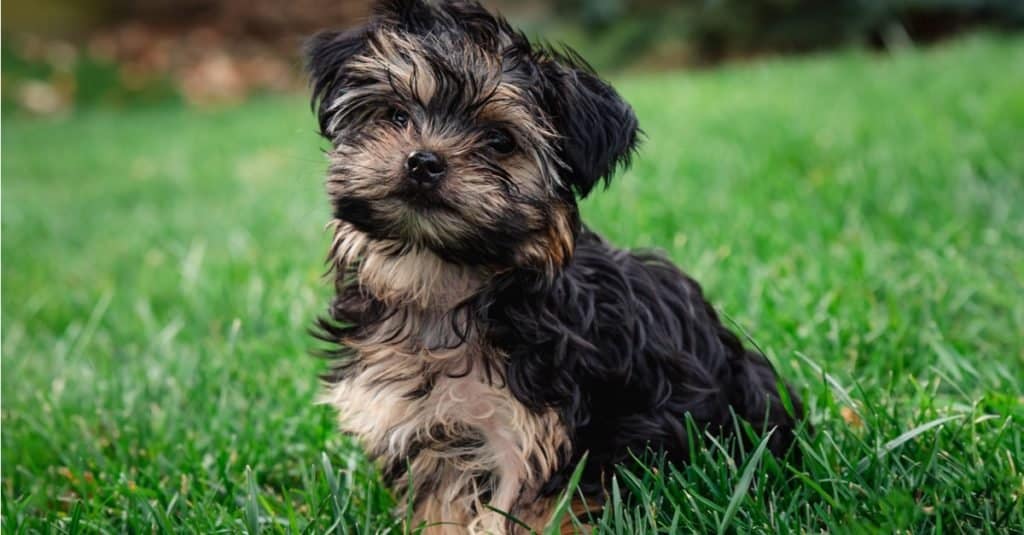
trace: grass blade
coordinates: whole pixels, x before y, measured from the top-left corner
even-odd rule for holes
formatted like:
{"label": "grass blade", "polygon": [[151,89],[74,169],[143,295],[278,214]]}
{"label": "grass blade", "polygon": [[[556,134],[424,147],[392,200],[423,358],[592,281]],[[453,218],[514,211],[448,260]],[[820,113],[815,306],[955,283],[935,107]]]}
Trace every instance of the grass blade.
{"label": "grass blade", "polygon": [[247,466],[245,471],[247,490],[247,495],[245,505],[245,519],[248,532],[251,535],[258,535],[261,530],[259,515],[259,507],[258,490],[255,476],[251,468]]}
{"label": "grass blade", "polygon": [[[880,459],[892,451],[920,435],[932,429],[952,421],[962,419],[965,415],[961,414],[957,414],[936,419],[918,426],[901,434],[895,438],[885,443],[875,454],[875,459]],[[857,472],[864,470],[870,462],[871,457],[865,457],[858,463]]]}
{"label": "grass blade", "polygon": [[723,534],[735,515],[752,482],[757,467],[766,450],[768,442],[775,430],[771,429],[764,437],[749,459],[739,481],[735,487],[731,498],[717,530],[719,535]]}
{"label": "grass blade", "polygon": [[850,396],[846,388],[843,387],[835,377],[828,373],[820,366],[801,352],[797,351],[794,354],[810,367],[818,375],[824,378],[828,384],[832,387],[834,394],[860,418],[865,429],[868,429],[867,423],[863,423],[865,419],[863,414],[859,410],[858,405]]}
{"label": "grass blade", "polygon": [[571,476],[569,481],[567,487],[561,495],[548,525],[544,532],[547,535],[555,535],[561,532],[560,526],[562,518],[570,508],[572,502],[572,498],[578,485],[587,461],[588,454],[584,453]]}

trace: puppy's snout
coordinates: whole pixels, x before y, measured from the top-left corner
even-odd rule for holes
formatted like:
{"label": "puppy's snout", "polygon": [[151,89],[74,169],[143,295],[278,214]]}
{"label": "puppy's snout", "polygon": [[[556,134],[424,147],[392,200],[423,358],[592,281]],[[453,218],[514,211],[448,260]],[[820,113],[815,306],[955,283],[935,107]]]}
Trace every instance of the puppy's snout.
{"label": "puppy's snout", "polygon": [[435,185],[444,177],[447,167],[444,158],[435,152],[427,150],[419,150],[411,153],[406,162],[406,167],[408,179],[416,185],[422,187],[431,187]]}

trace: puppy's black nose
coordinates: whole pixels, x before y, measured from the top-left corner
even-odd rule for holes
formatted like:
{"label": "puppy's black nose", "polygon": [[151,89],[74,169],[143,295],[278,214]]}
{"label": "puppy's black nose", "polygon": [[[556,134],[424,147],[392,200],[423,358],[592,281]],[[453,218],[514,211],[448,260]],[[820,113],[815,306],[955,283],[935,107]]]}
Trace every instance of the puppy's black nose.
{"label": "puppy's black nose", "polygon": [[444,177],[446,170],[446,163],[442,157],[433,151],[423,150],[411,153],[406,161],[407,177],[416,185],[422,187],[431,187],[435,185]]}

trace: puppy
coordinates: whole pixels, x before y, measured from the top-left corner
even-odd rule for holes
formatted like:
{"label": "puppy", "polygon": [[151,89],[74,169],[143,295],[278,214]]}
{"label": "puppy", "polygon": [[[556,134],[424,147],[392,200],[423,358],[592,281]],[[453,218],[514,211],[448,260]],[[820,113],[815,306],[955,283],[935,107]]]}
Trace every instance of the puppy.
{"label": "puppy", "polygon": [[787,451],[803,407],[794,393],[783,389],[765,357],[748,349],[723,325],[696,283],[659,255],[617,250],[581,223],[576,203],[628,163],[638,140],[637,120],[630,106],[575,53],[536,45],[473,1],[453,1],[432,5],[419,0],[381,2],[365,26],[351,31],[319,33],[305,51],[320,131],[330,142],[327,189],[334,211],[329,259],[337,293],[316,331],[336,349],[323,400],[338,410],[341,429],[357,438],[380,467],[415,526],[428,525],[427,533],[515,533],[548,525],[556,499],[583,456],[587,455],[580,488],[590,508],[599,507],[614,466],[650,449],[680,463],[704,433],[734,435],[743,419],[759,432],[772,431],[769,448],[780,456]]}

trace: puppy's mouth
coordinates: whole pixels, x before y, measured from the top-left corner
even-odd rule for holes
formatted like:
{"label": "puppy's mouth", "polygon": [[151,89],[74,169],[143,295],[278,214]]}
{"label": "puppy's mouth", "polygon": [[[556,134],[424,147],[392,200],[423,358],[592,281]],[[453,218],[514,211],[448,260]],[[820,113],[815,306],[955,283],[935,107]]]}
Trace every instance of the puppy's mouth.
{"label": "puppy's mouth", "polygon": [[456,212],[455,207],[442,194],[437,188],[421,188],[410,185],[405,185],[396,192],[395,197],[403,203],[419,212],[428,212],[439,211]]}
{"label": "puppy's mouth", "polygon": [[448,240],[452,231],[463,227],[464,217],[456,202],[440,188],[417,188],[413,185],[402,185],[378,196],[352,194],[340,196],[336,199],[336,217],[354,225],[360,230],[375,238],[419,243],[430,246],[439,246]]}

